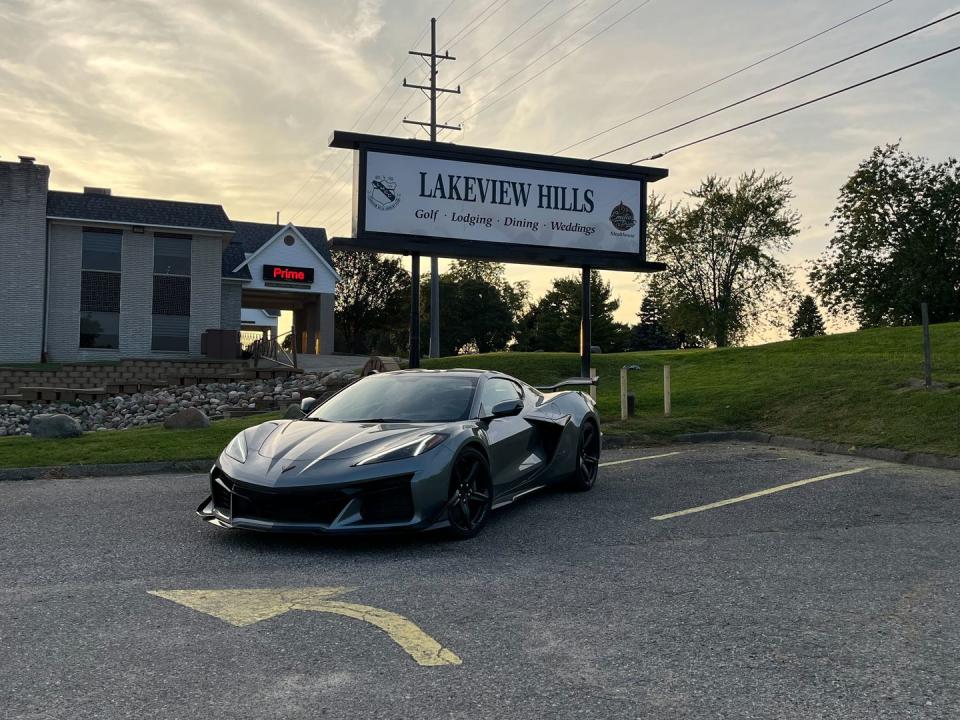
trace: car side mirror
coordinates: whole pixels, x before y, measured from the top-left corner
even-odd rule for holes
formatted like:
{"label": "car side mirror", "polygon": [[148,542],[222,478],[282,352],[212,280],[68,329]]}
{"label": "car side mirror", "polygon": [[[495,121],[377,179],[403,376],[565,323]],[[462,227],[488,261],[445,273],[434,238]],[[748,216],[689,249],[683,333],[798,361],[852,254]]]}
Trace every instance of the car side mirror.
{"label": "car side mirror", "polygon": [[318,404],[318,400],[313,397],[308,397],[301,400],[300,407],[301,411],[306,415],[310,413]]}
{"label": "car side mirror", "polygon": [[491,411],[491,416],[495,418],[519,415],[523,408],[523,403],[521,399],[514,400],[504,400],[494,405]]}

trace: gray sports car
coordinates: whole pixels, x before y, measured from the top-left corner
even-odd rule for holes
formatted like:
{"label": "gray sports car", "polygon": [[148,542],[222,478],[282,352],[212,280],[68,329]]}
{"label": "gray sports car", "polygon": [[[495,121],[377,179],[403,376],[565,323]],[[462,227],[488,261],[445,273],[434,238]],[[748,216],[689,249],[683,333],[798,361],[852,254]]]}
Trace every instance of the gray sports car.
{"label": "gray sports car", "polygon": [[[478,370],[407,370],[371,375],[353,383],[319,405],[310,398],[303,401],[304,419],[269,421],[240,432],[226,447],[210,472],[211,496],[198,507],[200,517],[220,527],[271,531],[343,533],[444,528],[456,538],[472,537],[482,528],[492,510],[549,485],[563,484],[573,490],[589,490],[597,478],[601,441],[599,419],[590,395],[572,390],[545,393],[502,373]],[[572,380],[548,389],[589,384],[589,380]]]}

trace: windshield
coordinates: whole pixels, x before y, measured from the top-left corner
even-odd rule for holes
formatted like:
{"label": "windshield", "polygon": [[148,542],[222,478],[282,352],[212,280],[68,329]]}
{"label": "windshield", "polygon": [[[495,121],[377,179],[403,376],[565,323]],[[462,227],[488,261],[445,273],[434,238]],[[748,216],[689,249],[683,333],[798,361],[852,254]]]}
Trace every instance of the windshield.
{"label": "windshield", "polygon": [[451,375],[434,375],[422,373],[371,375],[349,386],[308,415],[312,419],[338,422],[387,421],[432,422],[447,422],[467,419],[477,384],[477,378]]}

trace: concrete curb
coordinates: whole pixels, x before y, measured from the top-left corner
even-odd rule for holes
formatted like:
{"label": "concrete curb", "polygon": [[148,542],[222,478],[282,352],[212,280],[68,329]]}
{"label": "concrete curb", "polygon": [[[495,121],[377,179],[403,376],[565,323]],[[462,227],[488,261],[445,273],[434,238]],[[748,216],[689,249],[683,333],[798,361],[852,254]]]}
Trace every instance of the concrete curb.
{"label": "concrete curb", "polygon": [[862,447],[853,445],[751,431],[715,431],[709,432],[684,434],[675,436],[672,440],[677,443],[700,443],[737,441],[771,445],[801,450],[862,457],[889,462],[939,469],[960,470],[960,457],[898,450],[888,448]]}
{"label": "concrete curb", "polygon": [[100,477],[168,473],[188,473],[207,472],[212,465],[212,460],[194,460],[190,461],[167,461],[140,463],[100,464],[52,466],[48,467],[0,468],[0,482],[42,479],[55,479],[89,477]]}

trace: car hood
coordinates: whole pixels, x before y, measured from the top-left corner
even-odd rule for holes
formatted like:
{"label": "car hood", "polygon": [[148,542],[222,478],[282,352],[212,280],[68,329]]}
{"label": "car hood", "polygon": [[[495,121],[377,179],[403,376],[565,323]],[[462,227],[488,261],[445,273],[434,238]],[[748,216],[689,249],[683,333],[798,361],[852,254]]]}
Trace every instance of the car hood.
{"label": "car hood", "polygon": [[[344,459],[374,452],[384,447],[437,428],[442,428],[444,424],[426,423],[349,423],[309,421],[268,422],[275,428],[266,434],[256,451],[267,459],[303,460],[312,461],[334,457]],[[253,433],[256,439],[262,431]]]}

